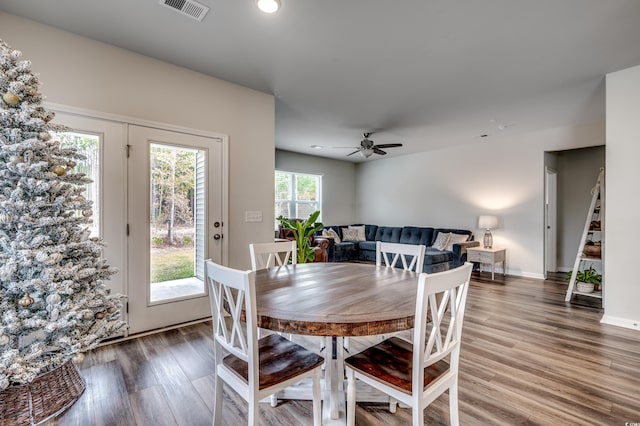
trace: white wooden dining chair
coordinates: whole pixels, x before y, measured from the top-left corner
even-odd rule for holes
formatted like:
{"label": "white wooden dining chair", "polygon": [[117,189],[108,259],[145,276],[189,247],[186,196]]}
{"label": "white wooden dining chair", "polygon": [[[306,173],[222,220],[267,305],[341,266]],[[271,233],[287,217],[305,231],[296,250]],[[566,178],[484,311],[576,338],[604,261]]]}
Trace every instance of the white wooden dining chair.
{"label": "white wooden dining chair", "polygon": [[[289,264],[290,259],[293,265],[297,265],[297,243],[293,240],[287,241],[280,241],[268,243],[252,243],[249,245],[252,270],[256,271],[269,268],[275,266],[283,266]],[[273,394],[270,399],[272,408],[277,406],[278,394]],[[261,329],[258,329],[258,338],[261,338],[264,333]],[[288,333],[287,338],[293,341],[293,336]],[[282,333],[277,333],[281,335]]]}
{"label": "white wooden dining chair", "polygon": [[209,290],[212,312],[215,361],[215,402],[213,412],[213,425],[220,425],[222,420],[223,384],[225,383],[248,402],[248,426],[257,425],[259,412],[258,404],[260,400],[308,377],[313,378],[313,425],[321,425],[320,368],[324,361],[322,357],[277,334],[273,334],[257,340],[257,318],[255,276],[254,271],[241,271],[222,266],[208,260],[206,264],[206,280]]}
{"label": "white wooden dining chair", "polygon": [[413,338],[413,343],[396,337],[392,337],[346,359],[345,364],[348,382],[347,391],[347,426],[353,426],[355,422],[356,388],[355,380],[358,379],[387,394],[394,399],[412,408],[412,424],[422,426],[424,419],[424,409],[440,395],[448,390],[450,409],[450,424],[458,426],[458,380],[459,360],[462,328],[472,264],[467,262],[463,266],[448,271],[431,274],[421,274],[418,283]]}
{"label": "white wooden dining chair", "polygon": [[297,264],[297,247],[296,243],[293,239],[292,241],[287,241],[267,243],[256,243],[250,244],[250,252],[252,268],[255,271],[268,268],[275,266],[281,266],[289,264],[289,260],[293,265]]}
{"label": "white wooden dining chair", "polygon": [[423,269],[424,259],[426,249],[425,245],[405,244],[384,242],[378,241],[376,244],[376,266],[396,267],[397,268],[401,267],[405,270],[412,270],[417,273],[421,273]]}
{"label": "white wooden dining chair", "polygon": [[[408,271],[414,271],[418,274],[422,272],[423,268],[426,246],[422,245],[406,244],[384,242],[378,241],[376,244],[376,265],[381,266],[401,268]],[[408,341],[410,337],[409,331],[399,332],[399,335],[406,335],[405,337]],[[379,342],[389,337],[389,335],[380,335],[378,339]],[[394,404],[390,408],[393,412],[395,409]]]}

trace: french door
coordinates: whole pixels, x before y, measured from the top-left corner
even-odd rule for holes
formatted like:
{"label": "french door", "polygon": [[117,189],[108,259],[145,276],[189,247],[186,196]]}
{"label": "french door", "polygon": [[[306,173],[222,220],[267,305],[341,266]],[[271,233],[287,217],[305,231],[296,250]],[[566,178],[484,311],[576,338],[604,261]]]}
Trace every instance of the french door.
{"label": "french door", "polygon": [[204,279],[204,261],[210,258],[221,263],[222,253],[222,194],[222,140],[218,139],[134,125],[129,125],[128,140],[128,235],[129,333],[136,333],[205,318],[211,315],[208,293]]}

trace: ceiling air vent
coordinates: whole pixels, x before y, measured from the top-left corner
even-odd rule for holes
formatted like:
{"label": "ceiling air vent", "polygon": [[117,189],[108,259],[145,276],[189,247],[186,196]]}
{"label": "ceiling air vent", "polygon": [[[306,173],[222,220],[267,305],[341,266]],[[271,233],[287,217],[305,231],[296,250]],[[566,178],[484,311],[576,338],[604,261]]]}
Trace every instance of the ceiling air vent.
{"label": "ceiling air vent", "polygon": [[202,22],[202,20],[210,9],[210,8],[192,0],[159,0],[159,3],[164,6],[168,7],[182,14],[197,20]]}

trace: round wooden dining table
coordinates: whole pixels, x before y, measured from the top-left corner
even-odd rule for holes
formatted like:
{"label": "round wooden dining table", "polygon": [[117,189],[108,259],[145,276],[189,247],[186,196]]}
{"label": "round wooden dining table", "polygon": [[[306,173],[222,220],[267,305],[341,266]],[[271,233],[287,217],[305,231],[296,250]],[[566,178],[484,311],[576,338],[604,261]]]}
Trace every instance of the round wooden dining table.
{"label": "round wooden dining table", "polygon": [[258,327],[286,333],[327,337],[327,366],[325,386],[330,392],[330,414],[332,419],[338,418],[339,395],[343,390],[343,337],[377,335],[395,332],[413,328],[418,278],[417,273],[396,268],[356,263],[310,263],[277,267],[257,271],[255,275]]}

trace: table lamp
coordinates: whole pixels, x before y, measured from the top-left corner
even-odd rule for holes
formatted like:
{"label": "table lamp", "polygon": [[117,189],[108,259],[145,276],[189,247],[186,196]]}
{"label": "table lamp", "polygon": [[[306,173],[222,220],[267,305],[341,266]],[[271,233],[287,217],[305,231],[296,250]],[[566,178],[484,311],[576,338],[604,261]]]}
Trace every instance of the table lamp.
{"label": "table lamp", "polygon": [[491,229],[496,229],[498,226],[498,217],[494,215],[480,215],[478,221],[478,227],[481,229],[485,229],[485,233],[483,239],[483,248],[492,248],[493,240],[491,232]]}

